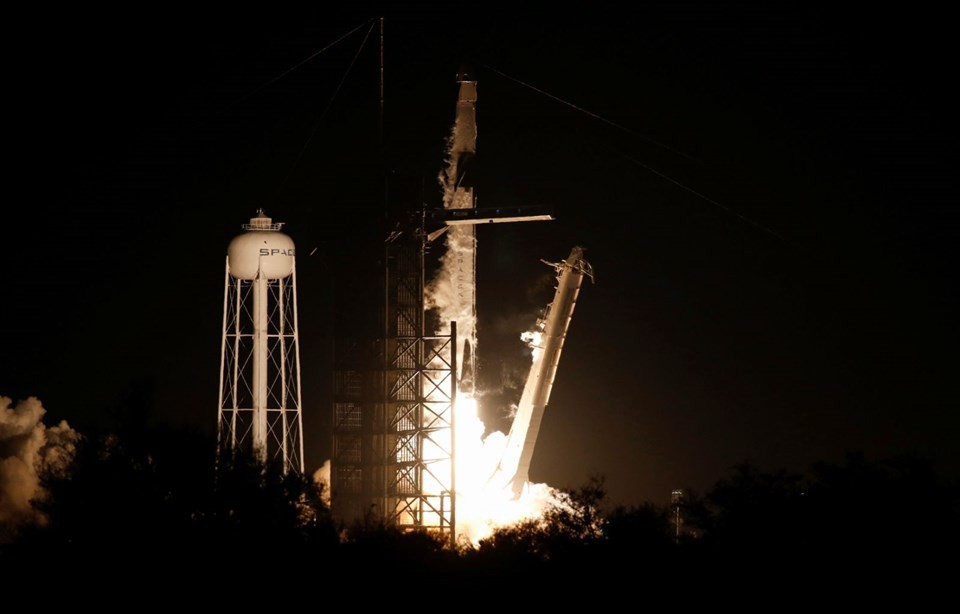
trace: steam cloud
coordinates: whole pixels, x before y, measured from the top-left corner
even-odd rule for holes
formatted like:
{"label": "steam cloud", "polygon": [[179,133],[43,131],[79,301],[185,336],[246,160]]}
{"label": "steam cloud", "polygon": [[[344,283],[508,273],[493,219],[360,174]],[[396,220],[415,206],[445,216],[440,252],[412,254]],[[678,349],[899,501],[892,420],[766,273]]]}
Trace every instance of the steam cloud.
{"label": "steam cloud", "polygon": [[41,478],[46,475],[56,475],[66,471],[72,462],[80,436],[65,420],[52,427],[46,427],[42,421],[46,410],[35,396],[20,401],[14,406],[11,398],[0,395],[0,542],[4,539],[5,534],[27,523],[42,523],[46,520],[30,503],[43,499],[47,495],[41,485]]}
{"label": "steam cloud", "polygon": [[476,349],[476,315],[474,311],[475,300],[474,296],[475,288],[472,277],[476,246],[476,242],[472,227],[450,228],[446,234],[446,250],[441,259],[441,267],[434,279],[425,289],[425,308],[438,310],[442,327],[437,334],[449,334],[449,322],[457,321],[459,339],[468,339]]}
{"label": "steam cloud", "polygon": [[[469,342],[474,352],[477,348],[475,282],[476,236],[473,226],[448,227],[445,238],[446,249],[441,259],[441,267],[436,276],[424,289],[425,308],[437,310],[442,325],[437,334],[449,334],[451,321],[457,321],[458,337],[458,355],[463,356],[463,342]],[[472,191],[458,186],[458,176],[462,159],[469,156],[469,146],[462,143],[465,129],[459,116],[448,139],[445,166],[437,177],[443,191],[444,209],[468,208],[473,206]]]}
{"label": "steam cloud", "polygon": [[331,481],[331,460],[328,459],[324,461],[323,465],[314,472],[312,477],[315,483],[322,487],[322,498],[324,503],[329,506],[331,503],[330,489]]}

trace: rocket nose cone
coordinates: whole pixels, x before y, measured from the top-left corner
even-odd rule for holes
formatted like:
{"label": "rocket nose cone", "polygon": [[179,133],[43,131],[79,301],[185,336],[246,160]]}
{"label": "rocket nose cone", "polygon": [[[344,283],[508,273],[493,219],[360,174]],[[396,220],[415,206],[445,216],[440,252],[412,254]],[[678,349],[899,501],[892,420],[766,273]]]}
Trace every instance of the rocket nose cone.
{"label": "rocket nose cone", "polygon": [[462,64],[457,72],[457,76],[456,79],[459,84],[466,81],[475,81],[473,68],[469,64]]}

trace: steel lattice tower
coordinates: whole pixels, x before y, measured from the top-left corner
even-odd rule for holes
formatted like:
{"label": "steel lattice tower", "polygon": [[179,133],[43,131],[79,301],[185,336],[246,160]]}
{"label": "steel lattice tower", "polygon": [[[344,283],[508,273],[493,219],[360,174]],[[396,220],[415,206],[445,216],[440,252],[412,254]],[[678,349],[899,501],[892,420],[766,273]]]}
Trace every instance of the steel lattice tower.
{"label": "steel lattice tower", "polygon": [[456,322],[451,323],[451,335],[426,335],[424,299],[424,259],[426,248],[426,238],[422,224],[412,232],[392,234],[386,243],[386,325],[384,346],[385,368],[386,429],[384,434],[386,493],[385,510],[398,526],[440,532],[454,542],[455,532],[454,411],[456,386]]}
{"label": "steel lattice tower", "polygon": [[361,518],[372,513],[378,519],[406,530],[420,530],[438,533],[452,542],[455,538],[454,413],[454,395],[456,388],[456,325],[452,322],[450,335],[427,335],[424,302],[424,262],[426,243],[421,217],[389,233],[384,243],[381,324],[382,334],[375,339],[345,341],[338,344],[334,382],[334,432],[331,483],[331,501],[334,513],[342,519]]}

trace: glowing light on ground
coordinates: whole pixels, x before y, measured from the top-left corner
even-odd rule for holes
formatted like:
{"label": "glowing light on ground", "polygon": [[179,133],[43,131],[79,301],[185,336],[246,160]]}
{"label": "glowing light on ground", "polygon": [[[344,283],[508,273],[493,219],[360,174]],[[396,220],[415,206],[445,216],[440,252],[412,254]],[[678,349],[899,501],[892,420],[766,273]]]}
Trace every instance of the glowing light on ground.
{"label": "glowing light on ground", "polygon": [[[508,438],[499,430],[484,437],[486,427],[479,416],[477,399],[473,395],[458,393],[455,403],[454,429],[438,428],[427,438],[423,440],[422,459],[426,469],[422,477],[422,489],[428,509],[403,507],[400,519],[409,524],[417,524],[414,514],[419,514],[419,525],[424,526],[439,526],[444,508],[445,477],[450,475],[451,455],[455,464],[456,538],[458,542],[478,545],[481,540],[492,535],[497,528],[509,526],[524,520],[541,516],[548,507],[560,503],[559,492],[546,484],[526,484],[519,495],[515,495],[511,487],[505,488],[502,480],[492,480],[502,459]],[[433,394],[426,394],[425,415],[431,415],[429,409],[435,405],[442,406],[450,400],[435,389]],[[399,506],[410,506],[410,501],[400,500]]]}
{"label": "glowing light on ground", "polygon": [[502,455],[507,438],[502,432],[495,432],[483,438],[485,427],[478,414],[478,406],[475,397],[461,396],[457,398],[455,423],[456,427],[456,503],[458,539],[466,540],[475,545],[482,539],[491,535],[497,528],[511,525],[523,520],[540,516],[556,498],[557,491],[545,484],[527,484],[520,496],[515,499],[512,491],[493,484],[489,481]]}

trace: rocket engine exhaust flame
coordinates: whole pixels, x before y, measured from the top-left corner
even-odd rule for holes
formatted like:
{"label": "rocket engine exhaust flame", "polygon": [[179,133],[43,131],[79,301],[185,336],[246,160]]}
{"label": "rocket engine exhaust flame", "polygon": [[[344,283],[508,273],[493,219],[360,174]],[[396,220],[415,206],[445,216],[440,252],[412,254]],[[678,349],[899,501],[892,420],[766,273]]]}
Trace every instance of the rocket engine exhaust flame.
{"label": "rocket engine exhaust flame", "polygon": [[456,400],[456,431],[457,521],[459,535],[475,544],[492,533],[498,527],[541,516],[549,506],[562,505],[562,493],[544,484],[531,484],[528,480],[529,467],[544,411],[548,403],[561,352],[584,276],[593,278],[593,268],[583,257],[583,249],[575,246],[567,259],[559,263],[548,263],[557,271],[557,284],[554,298],[536,324],[536,329],[521,335],[533,350],[533,362],[509,434],[496,431],[484,437],[485,427],[477,412],[477,401],[473,392],[459,391]]}

